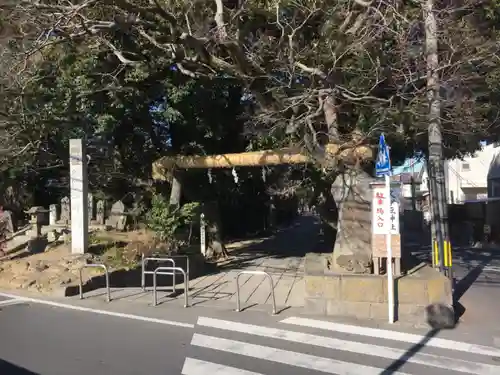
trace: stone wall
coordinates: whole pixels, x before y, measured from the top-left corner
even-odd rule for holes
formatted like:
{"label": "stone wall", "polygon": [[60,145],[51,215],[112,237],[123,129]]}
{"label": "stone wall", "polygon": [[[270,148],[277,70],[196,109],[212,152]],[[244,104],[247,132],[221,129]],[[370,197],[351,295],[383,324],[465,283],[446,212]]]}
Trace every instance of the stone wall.
{"label": "stone wall", "polygon": [[[387,294],[387,277],[383,275],[334,273],[327,271],[324,258],[313,254],[307,254],[305,265],[305,309],[307,313],[319,315],[342,316],[364,319],[387,319],[388,315]],[[414,269],[404,276],[395,277],[394,287],[395,297],[395,316],[397,320],[414,323],[426,323],[425,308],[432,303],[443,303],[452,307],[452,292],[450,282],[447,278],[427,265],[422,264]]]}

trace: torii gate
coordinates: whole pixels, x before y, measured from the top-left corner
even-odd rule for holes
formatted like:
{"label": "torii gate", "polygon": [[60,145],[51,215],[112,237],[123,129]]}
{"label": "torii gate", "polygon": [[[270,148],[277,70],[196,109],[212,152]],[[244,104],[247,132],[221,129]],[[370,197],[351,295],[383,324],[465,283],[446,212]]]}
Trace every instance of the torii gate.
{"label": "torii gate", "polygon": [[[280,149],[215,155],[199,156],[201,155],[186,156],[182,155],[176,156],[165,156],[153,163],[152,169],[153,179],[162,180],[166,180],[174,168],[185,169],[190,169],[195,168],[200,169],[223,168],[293,164],[303,164],[312,163],[316,160],[302,150],[295,148],[284,148]],[[364,145],[345,147],[334,144],[327,144],[324,149],[324,153],[322,157],[325,161],[332,160],[342,160],[349,164],[354,164],[358,161],[363,160],[368,160],[373,158],[373,151],[371,147]]]}
{"label": "torii gate", "polygon": [[[354,165],[360,161],[373,160],[374,153],[372,148],[366,145],[355,145],[351,144],[339,145],[330,143],[325,146],[323,151],[316,159],[302,149],[294,148],[286,148],[270,150],[202,156],[198,155],[187,156],[183,155],[163,157],[153,163],[152,168],[153,179],[160,180],[165,180],[172,179],[172,190],[176,189],[179,195],[181,190],[181,184],[175,177],[173,173],[175,169],[202,169],[221,168],[250,167],[254,166],[259,167],[273,165],[296,164],[305,164],[317,162],[323,165],[328,165],[337,160],[341,160],[346,164]],[[227,255],[225,248],[220,238],[212,239],[213,243],[212,247],[218,247],[217,251],[222,254]],[[219,228],[214,228],[211,233],[218,236]]]}

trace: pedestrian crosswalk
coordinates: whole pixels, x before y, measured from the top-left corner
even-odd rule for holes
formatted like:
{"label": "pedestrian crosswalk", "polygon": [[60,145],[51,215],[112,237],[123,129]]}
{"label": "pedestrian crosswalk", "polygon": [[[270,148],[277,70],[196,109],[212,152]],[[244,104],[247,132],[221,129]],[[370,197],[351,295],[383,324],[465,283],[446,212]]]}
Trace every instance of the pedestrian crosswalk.
{"label": "pedestrian crosswalk", "polygon": [[424,336],[403,332],[370,328],[305,318],[293,317],[287,318],[278,323],[259,325],[205,317],[199,317],[191,345],[195,354],[185,359],[181,375],[257,375],[287,373],[354,375],[444,375],[459,374],[500,375],[500,349],[435,337],[435,333]]}

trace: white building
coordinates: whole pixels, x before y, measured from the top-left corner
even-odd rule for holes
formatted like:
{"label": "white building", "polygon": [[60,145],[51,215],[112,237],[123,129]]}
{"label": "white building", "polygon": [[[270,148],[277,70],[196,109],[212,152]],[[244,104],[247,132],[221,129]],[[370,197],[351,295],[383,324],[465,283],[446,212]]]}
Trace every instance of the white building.
{"label": "white building", "polygon": [[[490,197],[500,197],[500,146],[493,144],[484,146],[473,155],[460,159],[454,159],[445,161],[446,195],[448,203],[462,203],[466,201],[481,200]],[[417,199],[420,199],[428,194],[428,176],[426,164],[424,158],[410,158],[405,161],[403,165],[393,168],[393,175],[392,180],[402,183],[402,196],[408,199],[412,199],[412,188]]]}
{"label": "white building", "polygon": [[454,159],[445,162],[446,185],[447,191],[447,199],[449,203],[463,203],[464,201],[479,200],[494,196],[500,196],[500,183],[495,181],[500,181],[500,148],[493,144],[485,146],[473,155],[463,159]]}

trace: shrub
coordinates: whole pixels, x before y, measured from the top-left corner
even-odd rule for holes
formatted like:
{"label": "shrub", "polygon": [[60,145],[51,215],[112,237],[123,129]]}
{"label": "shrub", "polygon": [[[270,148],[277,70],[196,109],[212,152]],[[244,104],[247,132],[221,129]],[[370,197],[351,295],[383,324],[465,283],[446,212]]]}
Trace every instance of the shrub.
{"label": "shrub", "polygon": [[156,240],[165,244],[168,251],[176,251],[182,246],[187,244],[189,236],[187,234],[192,223],[197,220],[200,206],[198,202],[194,202],[188,203],[180,207],[170,205],[165,198],[159,195],[154,195],[152,199],[152,206],[146,215],[146,221],[148,228],[154,232]]}

